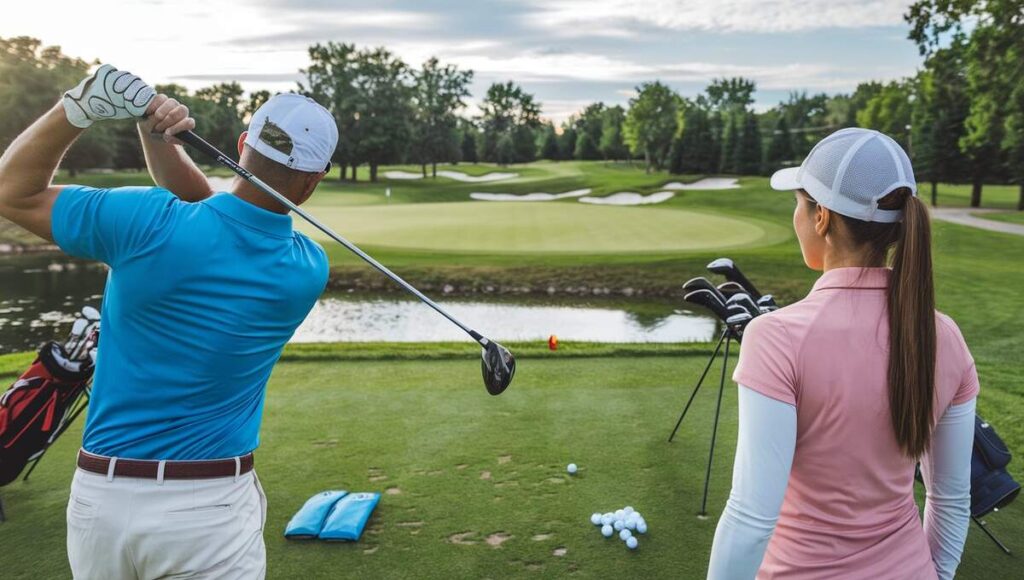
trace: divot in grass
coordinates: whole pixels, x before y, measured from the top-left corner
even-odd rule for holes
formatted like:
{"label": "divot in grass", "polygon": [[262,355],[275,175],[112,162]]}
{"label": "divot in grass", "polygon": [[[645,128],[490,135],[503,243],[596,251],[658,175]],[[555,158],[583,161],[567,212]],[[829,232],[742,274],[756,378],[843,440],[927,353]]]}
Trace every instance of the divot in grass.
{"label": "divot in grass", "polygon": [[482,471],[480,475],[480,479],[483,480],[490,480],[492,479],[492,475],[490,471]]}
{"label": "divot in grass", "polygon": [[402,490],[398,487],[390,487],[386,489],[385,493],[388,495],[400,495],[402,494]]}
{"label": "divot in grass", "polygon": [[503,455],[498,457],[498,463],[501,464],[506,464],[511,462],[513,457],[509,454],[505,455]]}
{"label": "divot in grass", "polygon": [[452,534],[448,538],[448,542],[453,544],[462,545],[475,545],[477,542],[468,538],[475,535],[477,532],[469,531]]}
{"label": "divot in grass", "polygon": [[457,470],[465,470],[470,465],[466,464],[459,464],[455,466]]}
{"label": "divot in grass", "polygon": [[552,553],[553,556],[558,557],[564,557],[567,553],[567,548],[563,547],[559,547],[555,549],[554,549]]}
{"label": "divot in grass", "polygon": [[505,542],[515,537],[504,532],[495,532],[486,537],[486,543],[492,547],[499,548]]}
{"label": "divot in grass", "polygon": [[541,534],[533,535],[532,540],[535,541],[545,541],[551,539],[553,536],[553,534],[545,533]]}

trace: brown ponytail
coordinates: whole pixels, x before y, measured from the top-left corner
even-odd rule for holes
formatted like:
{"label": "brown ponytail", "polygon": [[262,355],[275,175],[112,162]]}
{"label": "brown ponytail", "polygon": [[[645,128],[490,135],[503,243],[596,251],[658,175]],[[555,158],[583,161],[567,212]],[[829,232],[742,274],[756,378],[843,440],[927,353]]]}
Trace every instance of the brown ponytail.
{"label": "brown ponytail", "polygon": [[897,442],[907,456],[918,459],[928,448],[933,426],[932,418],[935,384],[936,341],[934,288],[931,249],[930,220],[926,206],[906,188],[896,189],[878,202],[880,209],[904,209],[904,220],[900,223],[867,222],[833,213],[854,246],[866,249],[868,264],[882,266],[891,252],[892,274],[887,296],[890,348],[888,371],[890,414]]}
{"label": "brown ponytail", "polygon": [[890,355],[888,366],[890,413],[897,441],[904,452],[910,457],[918,458],[927,450],[932,430],[932,414],[934,397],[936,350],[935,301],[931,252],[931,240],[929,216],[925,206],[918,198],[907,195],[904,209],[904,217],[893,254],[893,271],[888,292]]}

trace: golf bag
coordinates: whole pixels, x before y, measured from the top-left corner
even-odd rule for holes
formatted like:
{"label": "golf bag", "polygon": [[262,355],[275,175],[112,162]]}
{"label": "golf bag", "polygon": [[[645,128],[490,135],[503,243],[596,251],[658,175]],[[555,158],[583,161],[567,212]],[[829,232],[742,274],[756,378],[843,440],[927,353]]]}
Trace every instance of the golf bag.
{"label": "golf bag", "polygon": [[971,512],[973,517],[981,517],[1012,502],[1021,491],[1021,485],[1011,477],[1006,468],[1012,457],[1010,451],[991,425],[976,415],[974,446],[971,464]]}
{"label": "golf bag", "polygon": [[89,359],[73,361],[60,343],[49,341],[40,348],[34,362],[0,398],[0,487],[8,484],[16,479],[29,462],[40,457],[84,407],[79,400],[88,398],[88,386],[94,370],[93,362]]}

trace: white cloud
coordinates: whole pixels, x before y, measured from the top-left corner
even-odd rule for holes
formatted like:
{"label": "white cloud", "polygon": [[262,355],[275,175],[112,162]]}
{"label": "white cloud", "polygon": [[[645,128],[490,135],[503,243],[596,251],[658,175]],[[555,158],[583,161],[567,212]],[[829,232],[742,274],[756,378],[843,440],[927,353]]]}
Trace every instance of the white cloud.
{"label": "white cloud", "polygon": [[719,32],[759,32],[774,33],[836,28],[855,28],[902,25],[909,0],[533,0],[529,0],[539,9],[527,19],[534,25],[567,37],[587,35],[608,36],[632,36],[636,24],[679,31],[696,30]]}

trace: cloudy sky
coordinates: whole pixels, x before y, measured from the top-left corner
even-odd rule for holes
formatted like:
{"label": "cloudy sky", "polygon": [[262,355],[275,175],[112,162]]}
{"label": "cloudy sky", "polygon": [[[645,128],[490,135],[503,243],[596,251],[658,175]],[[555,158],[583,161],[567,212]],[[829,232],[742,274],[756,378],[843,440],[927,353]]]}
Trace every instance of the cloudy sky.
{"label": "cloudy sky", "polygon": [[419,0],[92,0],[46,0],[5,5],[0,23],[0,37],[28,35],[62,47],[67,53],[89,59],[95,58],[135,72],[152,83],[174,81],[193,88],[224,80],[238,80],[248,89],[292,90],[306,61],[307,45],[330,40],[388,47],[415,66],[432,55],[476,72],[473,95],[482,95],[489,82],[511,80],[521,83],[542,102],[545,115],[559,121],[594,100],[625,104],[637,83],[660,78],[684,95],[695,95],[714,77],[743,75],[758,82],[757,107],[765,108],[785,99],[789,91],[844,93],[866,79],[892,79],[911,74],[921,62],[901,17],[911,0],[457,0],[444,2]]}

